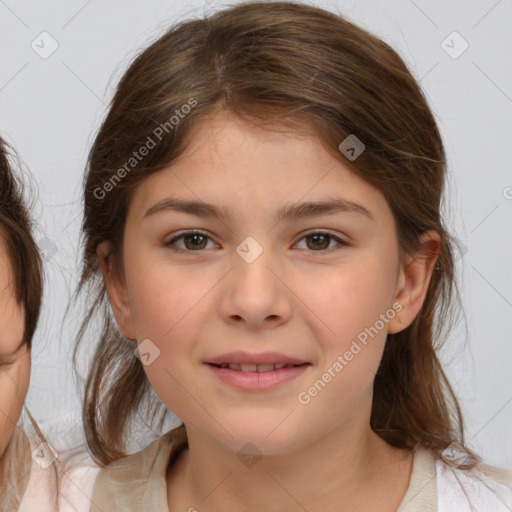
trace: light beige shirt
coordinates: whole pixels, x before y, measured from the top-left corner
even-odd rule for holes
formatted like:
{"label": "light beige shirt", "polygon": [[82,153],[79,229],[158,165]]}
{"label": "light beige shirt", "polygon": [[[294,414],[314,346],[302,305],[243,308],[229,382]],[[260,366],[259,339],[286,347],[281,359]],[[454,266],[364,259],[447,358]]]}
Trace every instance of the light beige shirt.
{"label": "light beige shirt", "polygon": [[[463,470],[441,459],[435,457],[432,451],[420,445],[413,450],[413,463],[409,486],[397,512],[512,512],[512,471],[481,464],[470,470]],[[187,447],[186,431],[183,424],[151,443],[145,449],[116,461],[99,472],[93,490],[91,512],[119,511],[170,512],[168,506],[166,476],[168,467],[176,460],[181,451]]]}
{"label": "light beige shirt", "polygon": [[[183,424],[167,433],[144,449],[114,462],[99,472],[93,491],[91,512],[124,511],[168,512],[166,475],[167,469],[187,445],[186,433]],[[436,477],[434,459],[430,451],[419,446],[414,452],[412,472],[409,487],[397,512],[437,512]]]}

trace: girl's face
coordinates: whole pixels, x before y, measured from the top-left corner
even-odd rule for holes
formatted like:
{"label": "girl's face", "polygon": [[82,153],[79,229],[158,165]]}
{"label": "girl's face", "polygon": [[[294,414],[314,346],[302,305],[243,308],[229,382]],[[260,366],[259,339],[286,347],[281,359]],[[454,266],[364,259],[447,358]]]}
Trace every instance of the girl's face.
{"label": "girl's face", "polygon": [[[317,140],[296,134],[263,131],[227,115],[203,122],[196,130],[186,153],[168,168],[150,176],[135,189],[127,217],[124,238],[124,280],[116,280],[105,258],[109,246],[101,245],[98,251],[113,310],[124,337],[137,340],[148,379],[161,399],[186,425],[188,431],[212,438],[233,450],[244,449],[271,455],[295,450],[329,433],[345,434],[352,429],[368,428],[373,384],[388,333],[400,331],[410,323],[422,305],[433,261],[420,257],[401,268],[394,217],[383,195],[323,149]],[[232,368],[220,369],[209,363],[232,363]],[[285,363],[302,364],[298,367],[274,369]]]}
{"label": "girl's face", "polygon": [[15,299],[14,276],[3,238],[0,236],[0,456],[3,454],[11,438],[21,414],[22,407],[28,390],[30,375],[30,353],[26,344],[22,344],[25,320],[24,309]]}

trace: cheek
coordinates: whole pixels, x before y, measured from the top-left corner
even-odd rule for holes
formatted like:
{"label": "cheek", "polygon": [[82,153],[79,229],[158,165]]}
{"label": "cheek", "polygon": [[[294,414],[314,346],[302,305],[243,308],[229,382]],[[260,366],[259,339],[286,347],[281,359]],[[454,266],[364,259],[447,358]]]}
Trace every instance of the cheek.
{"label": "cheek", "polygon": [[337,268],[329,267],[324,273],[318,273],[312,278],[298,275],[294,283],[294,287],[305,306],[304,311],[310,310],[309,316],[317,318],[316,324],[323,327],[317,333],[321,338],[336,340],[340,342],[350,340],[366,328],[373,326],[380,317],[392,306],[393,300],[395,281],[389,266],[373,257],[361,257],[353,264]]}
{"label": "cheek", "polygon": [[11,438],[21,414],[23,405],[28,389],[30,377],[30,360],[26,361],[19,361],[14,368],[0,372],[0,457],[5,450]]}
{"label": "cheek", "polygon": [[25,325],[25,314],[24,309],[20,305],[16,303],[13,297],[9,297],[9,299],[0,301],[0,352],[4,354],[11,354],[19,345],[23,338]]}
{"label": "cheek", "polygon": [[132,280],[128,287],[134,325],[139,341],[145,338],[155,338],[155,340],[166,340],[183,321],[196,314],[195,307],[205,296],[211,286],[209,277],[202,274],[192,275],[188,269],[180,272],[179,268],[170,268],[160,264],[155,266],[143,273],[132,274]]}
{"label": "cheek", "polygon": [[[360,406],[372,392],[375,375],[379,367],[387,336],[387,326],[396,313],[392,308],[395,282],[393,274],[389,270],[391,262],[370,253],[352,264],[336,268],[330,267],[324,276],[317,275],[315,280],[316,286],[312,287],[310,278],[299,281],[300,287],[297,292],[307,305],[302,314],[309,317],[308,323],[312,328],[313,334],[321,348],[318,374],[315,378],[321,380],[322,397],[315,405],[321,408],[321,404],[339,404],[334,410],[330,411],[329,407],[322,413],[342,417],[345,411],[353,410]],[[316,388],[311,390],[313,395],[318,392]],[[313,378],[311,385],[315,386]]]}
{"label": "cheek", "polygon": [[133,322],[139,344],[146,343],[155,356],[151,363],[144,366],[144,370],[153,388],[166,404],[172,403],[180,411],[180,402],[184,397],[181,385],[185,361],[189,361],[194,350],[194,342],[197,338],[196,334],[200,328],[200,319],[213,312],[206,296],[217,280],[214,275],[205,275],[204,270],[195,272],[189,268],[172,267],[161,262],[154,262],[143,272],[138,271],[142,266],[134,266],[130,274],[127,268],[127,287],[130,299]]}
{"label": "cheek", "polygon": [[357,416],[356,412],[368,406],[373,390],[374,379],[380,364],[387,337],[387,324],[396,315],[393,306],[393,281],[388,274],[380,272],[379,264],[370,265],[370,261],[361,261],[361,266],[355,266],[332,273],[328,279],[316,281],[320,286],[309,289],[308,309],[314,311],[315,315],[308,313],[310,318],[319,317],[308,325],[316,325],[314,334],[321,349],[321,356],[318,371],[298,397],[299,404],[311,404],[310,414],[307,421],[313,422],[316,414],[325,417],[326,425],[339,421],[349,421]]}
{"label": "cheek", "polygon": [[[0,368],[0,456],[4,451],[11,438],[19,419],[28,388],[30,376],[30,353],[23,347],[22,352],[13,364]],[[8,301],[3,300],[0,306],[3,313],[0,317],[0,348],[2,353],[10,354],[17,348],[23,337],[25,318],[24,311],[11,297]]]}

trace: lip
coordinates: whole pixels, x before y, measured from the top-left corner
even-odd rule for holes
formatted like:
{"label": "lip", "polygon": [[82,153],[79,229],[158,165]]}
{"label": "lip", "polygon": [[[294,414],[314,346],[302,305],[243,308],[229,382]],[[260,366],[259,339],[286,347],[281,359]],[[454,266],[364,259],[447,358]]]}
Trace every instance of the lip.
{"label": "lip", "polygon": [[227,353],[214,357],[210,358],[204,363],[215,364],[227,364],[231,363],[244,364],[254,364],[258,365],[271,364],[283,364],[298,365],[308,363],[308,361],[290,357],[276,352],[267,352],[259,354],[253,354],[242,351],[235,352]]}
{"label": "lip", "polygon": [[[221,368],[209,363],[205,363],[212,373],[223,382],[240,390],[257,392],[273,389],[300,376],[312,366],[310,363],[304,363],[299,366],[287,367],[266,372],[248,372],[238,371],[227,368]],[[299,363],[284,363],[287,364],[301,364]],[[247,358],[243,361],[247,362]]]}

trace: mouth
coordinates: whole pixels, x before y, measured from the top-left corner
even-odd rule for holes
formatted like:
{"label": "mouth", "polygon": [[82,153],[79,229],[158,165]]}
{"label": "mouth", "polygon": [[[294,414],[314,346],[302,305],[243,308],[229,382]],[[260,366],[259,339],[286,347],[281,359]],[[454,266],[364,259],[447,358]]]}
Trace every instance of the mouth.
{"label": "mouth", "polygon": [[284,368],[292,368],[308,365],[311,363],[287,364],[282,363],[268,364],[237,363],[220,363],[222,364],[206,363],[218,368],[225,369],[229,369],[235,371],[246,373],[264,373],[283,369]]}
{"label": "mouth", "polygon": [[300,378],[309,372],[309,367],[314,366],[310,362],[273,352],[254,354],[246,352],[232,352],[208,359],[204,365],[210,369],[212,375],[223,384],[242,392],[269,392],[287,384],[291,385],[293,380]]}

